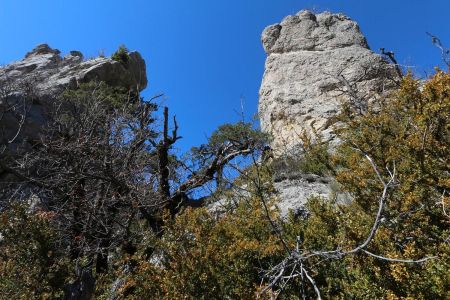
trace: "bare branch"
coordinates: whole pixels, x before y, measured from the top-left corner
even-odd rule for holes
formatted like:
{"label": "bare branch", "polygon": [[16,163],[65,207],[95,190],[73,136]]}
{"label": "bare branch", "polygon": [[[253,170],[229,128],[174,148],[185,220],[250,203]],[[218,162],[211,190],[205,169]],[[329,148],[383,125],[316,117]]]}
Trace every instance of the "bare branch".
{"label": "bare branch", "polygon": [[405,263],[422,263],[432,259],[436,259],[437,257],[434,256],[430,257],[425,257],[417,260],[405,259],[389,258],[384,256],[378,255],[375,254],[363,249],[362,251],[368,255],[369,255],[378,259],[390,262]]}
{"label": "bare branch", "polygon": [[432,43],[441,51],[441,55],[443,62],[448,66],[446,67],[450,67],[450,49],[444,47],[440,39],[437,37],[428,32],[426,34],[430,36],[432,40]]}
{"label": "bare branch", "polygon": [[390,51],[385,51],[385,48],[380,48],[381,54],[388,58],[391,61],[395,67],[395,69],[399,78],[403,78],[403,74],[400,68],[400,66],[394,56],[394,52]]}
{"label": "bare branch", "polygon": [[[282,282],[297,277],[301,277],[303,287],[303,280],[306,278],[314,290],[318,299],[321,299],[319,288],[312,277],[305,268],[305,264],[310,259],[314,257],[322,257],[326,259],[340,259],[345,256],[356,254],[361,252],[378,259],[390,262],[403,263],[422,263],[437,257],[425,257],[418,260],[397,258],[390,258],[375,254],[366,249],[375,236],[380,225],[384,208],[388,195],[388,191],[396,186],[396,168],[394,162],[393,170],[386,168],[389,175],[387,182],[383,177],[377,166],[371,157],[367,154],[358,149],[355,149],[361,152],[365,158],[370,164],[383,188],[381,195],[378,201],[378,209],[369,233],[362,243],[349,250],[345,251],[339,248],[331,251],[321,251],[301,250],[299,237],[297,239],[296,248],[290,252],[286,258],[280,263],[269,270],[265,272],[264,278],[267,278],[270,283],[263,291],[264,292],[277,286],[283,286]],[[297,268],[301,269],[300,274],[293,271]],[[288,275],[283,275],[288,272]]]}

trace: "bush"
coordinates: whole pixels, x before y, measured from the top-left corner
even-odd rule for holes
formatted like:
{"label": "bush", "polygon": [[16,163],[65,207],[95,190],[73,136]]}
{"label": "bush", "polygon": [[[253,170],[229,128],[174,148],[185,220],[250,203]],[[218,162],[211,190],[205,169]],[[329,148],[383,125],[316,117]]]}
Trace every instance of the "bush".
{"label": "bush", "polygon": [[[340,133],[342,144],[331,157],[333,164],[339,166],[336,170],[338,183],[345,192],[350,192],[354,200],[348,205],[318,198],[310,199],[306,205],[306,213],[299,216],[291,215],[288,221],[283,224],[284,239],[292,246],[298,236],[300,253],[304,258],[301,265],[314,275],[314,281],[324,299],[447,299],[449,287],[450,247],[447,239],[450,233],[448,210],[450,183],[449,161],[450,153],[450,74],[439,71],[420,88],[418,82],[410,75],[404,78],[399,90],[364,114],[353,113],[353,110],[345,108],[340,118],[345,124]],[[378,168],[381,178],[389,178],[395,169],[395,183],[387,191],[386,201],[382,208],[380,221],[375,234],[363,251],[349,252],[365,242],[372,229],[380,204],[379,200],[384,187],[365,155],[369,156]],[[316,293],[307,280],[302,285],[296,276],[283,288],[281,298],[296,299],[299,289],[308,299],[316,298]],[[295,271],[286,267],[285,275]],[[339,253],[333,257],[330,253]],[[308,165],[308,170],[315,170]]]}
{"label": "bush", "polygon": [[51,220],[55,217],[52,213],[39,212],[35,214],[28,212],[28,208],[24,205],[15,204],[6,211],[0,213],[0,283],[1,299],[54,299],[62,296],[65,283],[71,278],[70,265],[63,247],[61,238],[52,227]]}
{"label": "bush", "polygon": [[294,174],[298,173],[307,174],[315,174],[321,176],[328,176],[334,173],[334,168],[331,155],[329,151],[329,143],[322,141],[319,136],[314,140],[306,134],[302,136],[302,142],[303,148],[301,152],[295,155],[291,155],[275,158],[272,164],[276,175],[285,174]]}
{"label": "bush", "polygon": [[447,205],[450,186],[449,159],[450,155],[450,74],[439,71],[420,88],[419,82],[409,75],[404,78],[399,89],[380,105],[363,115],[356,115],[345,109],[341,119],[347,124],[342,133],[343,144],[337,153],[337,162],[342,166],[337,175],[337,179],[344,189],[354,196],[354,202],[344,210],[342,227],[349,242],[358,243],[369,231],[377,209],[382,187],[370,163],[364,158],[364,154],[369,155],[378,167],[383,178],[389,178],[389,170],[396,173],[396,185],[390,190],[383,214],[383,220],[373,241],[369,246],[369,251],[384,256],[397,258],[418,259],[425,257],[436,257],[422,264],[391,263],[371,257],[355,257],[351,259],[353,283],[347,282],[343,288],[346,294],[360,298],[368,291],[388,299],[444,299],[449,287],[448,277],[450,248],[448,243],[449,227],[449,219],[441,209]]}
{"label": "bush", "polygon": [[168,223],[163,236],[155,248],[155,253],[160,253],[157,263],[146,260],[141,254],[133,258],[136,264],[135,272],[127,277],[124,291],[131,299],[255,299],[259,288],[260,281],[259,270],[269,268],[284,251],[279,240],[273,233],[273,229],[267,221],[263,208],[257,197],[241,202],[233,213],[227,213],[217,220],[214,214],[203,208],[193,210],[189,209],[178,216],[175,220]]}
{"label": "bush", "polygon": [[112,54],[111,58],[116,61],[123,63],[125,65],[129,62],[130,58],[129,53],[128,55],[129,50],[123,44],[119,46],[118,50],[114,53]]}

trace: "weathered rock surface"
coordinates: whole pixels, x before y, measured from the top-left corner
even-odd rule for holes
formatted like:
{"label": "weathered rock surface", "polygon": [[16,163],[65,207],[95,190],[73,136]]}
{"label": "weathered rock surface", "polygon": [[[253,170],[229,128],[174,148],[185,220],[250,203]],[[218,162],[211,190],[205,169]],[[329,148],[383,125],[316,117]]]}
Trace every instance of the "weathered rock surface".
{"label": "weathered rock surface", "polygon": [[320,197],[326,199],[334,199],[339,203],[348,203],[351,199],[350,195],[341,191],[338,183],[331,177],[324,177],[313,174],[303,174],[297,173],[286,174],[286,176],[279,176],[275,178],[274,187],[278,192],[278,196],[280,200],[278,205],[282,216],[287,216],[291,209],[295,214],[299,214],[303,209],[303,207],[308,199],[312,197]]}
{"label": "weathered rock surface", "polygon": [[18,85],[25,82],[33,83],[33,87],[38,94],[50,94],[66,88],[76,87],[78,84],[94,80],[103,81],[112,86],[117,86],[140,91],[146,87],[147,81],[145,63],[141,56],[138,52],[129,52],[130,59],[126,64],[116,61],[109,57],[99,57],[88,60],[83,60],[83,56],[81,52],[77,51],[72,51],[64,57],[60,57],[60,50],[50,48],[46,43],[38,46],[26,55],[23,60],[12,63],[0,68],[0,84],[10,86]]}
{"label": "weathered rock surface", "polygon": [[45,112],[49,105],[51,98],[66,89],[75,88],[82,83],[93,81],[102,81],[112,86],[138,91],[143,90],[147,84],[146,69],[145,62],[137,51],[128,53],[130,59],[125,63],[116,61],[109,57],[99,57],[85,61],[81,52],[77,51],[72,51],[64,57],[60,57],[60,50],[50,48],[46,43],[38,46],[30,52],[21,60],[7,65],[0,68],[0,139],[4,145],[13,140],[18,144],[25,139],[31,139],[36,138],[45,121]]}
{"label": "weathered rock surface", "polygon": [[272,148],[277,154],[295,149],[300,142],[299,136],[304,132],[312,134],[314,130],[332,143],[335,139],[333,132],[334,118],[340,110],[342,102],[348,100],[348,90],[345,81],[354,89],[358,91],[357,101],[364,102],[380,95],[389,83],[388,78],[394,76],[394,68],[380,56],[371,51],[356,22],[341,14],[334,14],[327,12],[315,14],[309,11],[302,11],[295,15],[284,18],[281,23],[267,27],[262,34],[262,42],[267,55],[265,71],[260,90],[259,115],[262,129],[273,136]]}
{"label": "weathered rock surface", "polygon": [[[280,23],[267,27],[262,34],[262,42],[267,55],[264,74],[260,90],[259,107],[259,114],[262,130],[272,135],[272,146],[275,156],[300,154],[301,135],[305,132],[314,138],[316,133],[323,139],[329,141],[332,146],[339,142],[334,134],[335,126],[339,126],[334,117],[338,114],[344,101],[352,101],[353,105],[363,109],[372,101],[390,89],[394,84],[392,79],[396,79],[395,68],[380,56],[371,51],[365,38],[361,32],[357,23],[344,15],[326,12],[318,14],[307,11],[302,11],[295,15],[284,18]],[[274,184],[279,193],[281,213],[285,215],[290,208],[296,211],[301,210],[307,199],[313,196],[327,197],[337,197],[338,201],[348,201],[351,196],[339,192],[334,179],[305,174],[278,174]],[[348,91],[354,92],[352,97]]]}

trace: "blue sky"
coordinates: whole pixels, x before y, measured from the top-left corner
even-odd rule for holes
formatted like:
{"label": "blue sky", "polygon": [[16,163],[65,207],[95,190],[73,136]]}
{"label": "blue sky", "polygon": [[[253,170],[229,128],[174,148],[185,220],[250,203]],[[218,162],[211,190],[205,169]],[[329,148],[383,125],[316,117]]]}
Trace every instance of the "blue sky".
{"label": "blue sky", "polygon": [[177,115],[183,140],[178,145],[184,150],[202,142],[218,125],[239,120],[242,101],[246,117],[251,118],[257,111],[258,91],[263,72],[265,57],[260,41],[260,35],[265,26],[278,22],[286,15],[293,14],[302,9],[321,11],[343,12],[358,22],[372,49],[376,51],[381,47],[394,51],[400,64],[415,66],[418,73],[432,72],[433,67],[440,63],[438,51],[432,46],[425,32],[431,32],[439,37],[450,48],[450,27],[448,20],[450,1],[445,0],[375,1],[350,0],[346,1],[256,0],[82,0],[73,1],[52,0],[0,0],[0,65],[20,59],[37,44],[45,43],[66,53],[71,50],[80,50],[88,57],[103,52],[110,54],[121,44],[125,44],[128,48],[140,51],[147,63],[149,84],[143,95],[149,97],[162,92],[165,96],[164,104],[169,105],[171,113]]}

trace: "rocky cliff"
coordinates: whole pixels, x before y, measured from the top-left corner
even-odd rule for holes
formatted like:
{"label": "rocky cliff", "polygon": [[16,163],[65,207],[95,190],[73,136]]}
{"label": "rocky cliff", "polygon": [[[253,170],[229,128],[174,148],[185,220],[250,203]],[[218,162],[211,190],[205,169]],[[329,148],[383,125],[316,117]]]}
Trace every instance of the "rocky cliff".
{"label": "rocky cliff", "polygon": [[[260,90],[259,107],[259,115],[262,129],[273,137],[272,146],[275,156],[300,155],[301,134],[306,133],[313,138],[319,137],[330,142],[332,146],[339,142],[333,132],[338,125],[334,118],[339,112],[344,102],[349,101],[363,111],[368,103],[381,96],[394,86],[396,75],[395,68],[379,55],[370,50],[368,44],[357,23],[344,15],[326,12],[318,14],[301,10],[298,14],[284,18],[281,23],[268,26],[262,34],[262,42],[267,55],[264,74]],[[311,195],[327,197],[332,193],[345,201],[349,195],[339,194],[334,178],[326,178],[312,174],[303,174],[299,171],[288,174],[277,174],[274,185],[279,190],[281,201],[280,208],[284,214],[290,209],[298,210]]]}
{"label": "rocky cliff", "polygon": [[[280,23],[267,27],[262,34],[262,42],[267,55],[265,71],[260,90],[259,113],[262,129],[273,136],[272,148],[277,157],[298,151],[302,133],[317,134],[334,144],[338,142],[334,134],[337,124],[334,118],[339,112],[344,101],[353,101],[360,109],[364,109],[369,101],[381,96],[392,87],[392,79],[395,75],[394,68],[380,56],[371,51],[356,22],[341,14],[323,13],[317,14],[307,11],[302,11],[295,15],[284,18]],[[20,135],[16,142],[36,136],[45,121],[45,111],[52,96],[66,89],[76,88],[80,83],[92,81],[103,81],[110,85],[140,91],[147,86],[145,62],[138,52],[130,52],[126,64],[106,56],[85,60],[80,52],[74,50],[62,58],[59,51],[44,44],[36,47],[21,60],[0,68],[0,140],[12,141],[21,126]],[[311,195],[326,197],[336,192],[334,179],[298,172],[286,174],[276,174],[275,183],[282,199],[281,209],[285,214],[288,209],[299,209]]]}
{"label": "rocky cliff", "polygon": [[349,87],[358,93],[353,100],[364,106],[364,102],[380,95],[387,86],[392,83],[388,78],[392,78],[394,69],[380,56],[370,50],[368,44],[357,23],[344,15],[326,12],[318,14],[307,11],[302,11],[295,15],[284,18],[280,23],[267,27],[262,34],[262,42],[267,55],[264,74],[260,90],[259,107],[259,115],[262,129],[273,136],[272,149],[277,153],[295,150],[300,141],[300,135],[304,132],[314,135],[314,130],[326,140],[334,141],[335,137],[333,133],[334,123],[333,117],[337,115],[343,102],[349,100]]}
{"label": "rocky cliff", "polygon": [[42,44],[33,49],[31,52],[27,53],[23,59],[0,68],[0,85],[18,86],[22,83],[27,82],[33,82],[35,91],[41,95],[45,94],[47,95],[66,88],[75,88],[78,84],[94,80],[103,81],[112,86],[120,86],[128,89],[143,90],[147,84],[145,62],[138,52],[128,52],[129,58],[126,64],[112,59],[111,57],[101,57],[85,60],[82,53],[78,51],[72,51],[63,57],[60,56],[60,50],[50,48],[47,44]]}
{"label": "rocky cliff", "polygon": [[[45,112],[54,96],[66,89],[76,88],[79,84],[92,81],[105,82],[109,85],[139,91],[143,90],[147,84],[146,69],[145,62],[138,52],[129,52],[127,62],[116,61],[110,57],[99,57],[92,59],[84,60],[82,53],[78,51],[73,51],[61,58],[60,50],[54,49],[43,43],[26,54],[22,60],[0,67],[0,139],[6,143],[13,141],[20,144],[24,139],[35,138],[45,121]],[[16,137],[19,132],[20,136]]]}

